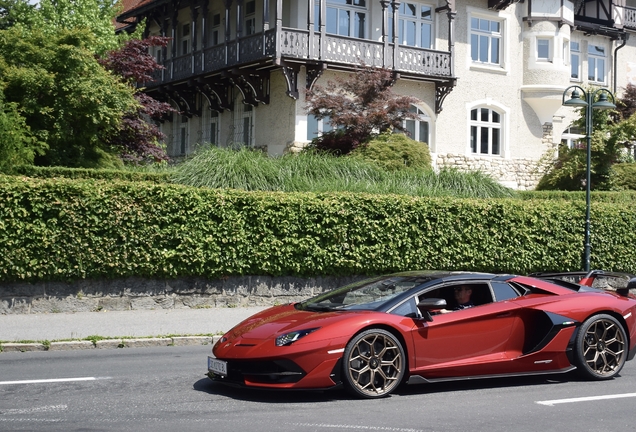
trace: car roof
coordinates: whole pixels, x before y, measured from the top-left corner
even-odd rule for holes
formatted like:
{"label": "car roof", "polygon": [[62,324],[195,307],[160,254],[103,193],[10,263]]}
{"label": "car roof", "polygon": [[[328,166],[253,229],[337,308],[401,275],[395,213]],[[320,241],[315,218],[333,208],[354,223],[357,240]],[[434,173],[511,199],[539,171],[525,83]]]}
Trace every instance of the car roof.
{"label": "car roof", "polygon": [[420,270],[416,271],[412,271],[396,273],[387,276],[427,277],[432,281],[442,280],[447,281],[476,280],[476,279],[483,280],[490,280],[497,279],[506,280],[514,277],[514,275],[510,275],[487,273],[480,272],[458,271],[434,270]]}

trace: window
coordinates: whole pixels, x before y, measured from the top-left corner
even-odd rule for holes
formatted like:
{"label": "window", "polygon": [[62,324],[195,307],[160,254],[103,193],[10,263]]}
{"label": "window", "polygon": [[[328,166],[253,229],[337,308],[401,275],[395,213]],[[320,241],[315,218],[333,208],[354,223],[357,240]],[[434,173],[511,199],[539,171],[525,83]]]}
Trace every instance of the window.
{"label": "window", "polygon": [[502,27],[502,23],[499,21],[476,17],[472,17],[470,29],[471,51],[471,57],[473,62],[494,65],[501,65],[500,53],[501,49]]}
{"label": "window", "polygon": [[561,143],[560,147],[569,148],[569,149],[581,147],[581,140],[585,137],[585,133],[584,128],[578,127],[580,126],[571,125],[566,129],[565,129],[561,136]]}
{"label": "window", "polygon": [[245,5],[245,35],[250,35],[255,34],[256,30],[256,21],[255,14],[256,10],[255,1],[248,1]]}
{"label": "window", "polygon": [[417,141],[425,143],[429,143],[429,117],[421,110],[415,106],[412,105],[409,111],[418,115],[418,118],[406,120],[404,125],[409,137]]}
{"label": "window", "polygon": [[[327,0],[326,17],[326,33],[359,38],[365,38],[366,32],[366,0]],[[318,0],[316,5],[317,17],[319,17],[320,3]],[[319,19],[315,18],[315,24],[316,28],[319,24]]]}
{"label": "window", "polygon": [[476,108],[471,110],[470,127],[470,140],[471,150],[474,154],[497,155],[501,155],[501,115],[495,110],[488,108]]}
{"label": "window", "polygon": [[326,132],[333,130],[330,122],[330,118],[326,117],[320,120],[318,120],[315,116],[311,114],[307,116],[307,140],[310,141]]}
{"label": "window", "polygon": [[204,111],[203,127],[204,129],[204,142],[218,145],[219,143],[220,117],[218,112],[207,108]]}
{"label": "window", "polygon": [[218,45],[221,41],[220,35],[221,35],[221,14],[214,14],[212,18],[211,26],[211,33],[210,37],[212,46]]}
{"label": "window", "polygon": [[184,156],[187,152],[188,148],[188,116],[181,116],[181,120],[179,123],[177,133],[177,137],[179,149],[179,154]]}
{"label": "window", "polygon": [[189,53],[190,37],[190,24],[184,24],[181,29],[181,50],[180,55],[185,55]]}
{"label": "window", "polygon": [[577,81],[581,80],[580,69],[580,58],[581,60],[580,51],[580,46],[579,42],[570,42],[570,50],[571,72],[571,79]]}
{"label": "window", "polygon": [[254,135],[253,131],[254,125],[254,109],[251,105],[242,103],[244,102],[238,98],[235,101],[235,106],[233,124],[233,142],[240,146],[254,146]]}
{"label": "window", "polygon": [[541,61],[550,61],[552,60],[551,56],[550,51],[551,40],[547,38],[537,38],[537,59]]}
{"label": "window", "polygon": [[[405,3],[401,4],[398,10],[398,40],[400,44],[425,48],[432,48],[432,30],[433,26],[432,13],[432,7],[416,3]],[[393,19],[390,17],[388,33],[392,41],[393,35]]]}
{"label": "window", "polygon": [[601,46],[592,45],[588,45],[588,80],[600,83],[605,83],[605,48]]}

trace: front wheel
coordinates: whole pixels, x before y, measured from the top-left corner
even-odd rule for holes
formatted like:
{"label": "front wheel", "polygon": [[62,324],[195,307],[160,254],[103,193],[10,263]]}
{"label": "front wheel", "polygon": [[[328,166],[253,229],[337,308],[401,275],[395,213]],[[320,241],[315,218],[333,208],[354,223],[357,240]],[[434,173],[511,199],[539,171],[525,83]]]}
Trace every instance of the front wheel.
{"label": "front wheel", "polygon": [[620,323],[612,316],[605,314],[600,314],[588,318],[582,325],[576,339],[575,354],[575,363],[584,377],[596,380],[611,379],[620,372],[626,360],[626,351],[627,339],[625,331]]}
{"label": "front wheel", "polygon": [[388,396],[401,382],[404,376],[406,363],[404,350],[401,344],[395,336],[389,332],[381,329],[370,329],[355,336],[346,346],[343,363],[346,388],[356,396],[367,398],[376,398]]}

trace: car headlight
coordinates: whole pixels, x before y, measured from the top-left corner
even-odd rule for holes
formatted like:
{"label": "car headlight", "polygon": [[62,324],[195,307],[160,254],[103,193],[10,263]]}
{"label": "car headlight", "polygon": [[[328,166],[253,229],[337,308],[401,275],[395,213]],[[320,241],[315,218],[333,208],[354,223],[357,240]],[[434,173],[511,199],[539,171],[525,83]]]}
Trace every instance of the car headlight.
{"label": "car headlight", "polygon": [[310,329],[300,330],[281,335],[277,337],[275,342],[276,346],[289,346],[294,342],[311,333],[319,329],[320,328],[312,328]]}

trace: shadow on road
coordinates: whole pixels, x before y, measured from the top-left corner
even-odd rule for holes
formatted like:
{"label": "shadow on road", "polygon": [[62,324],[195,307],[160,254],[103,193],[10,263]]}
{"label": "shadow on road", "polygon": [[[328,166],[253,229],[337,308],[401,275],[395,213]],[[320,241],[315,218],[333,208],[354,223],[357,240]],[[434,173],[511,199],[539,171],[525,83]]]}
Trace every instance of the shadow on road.
{"label": "shadow on road", "polygon": [[[272,390],[234,387],[211,381],[208,377],[193,383],[193,390],[240,400],[255,402],[280,403],[326,402],[341,400],[350,400],[356,398],[341,388],[337,388],[324,391]],[[579,380],[577,376],[572,374],[561,375],[529,376],[525,377],[478,379],[427,384],[403,385],[393,393],[398,396],[407,396],[484,389],[549,385],[556,385]]]}

